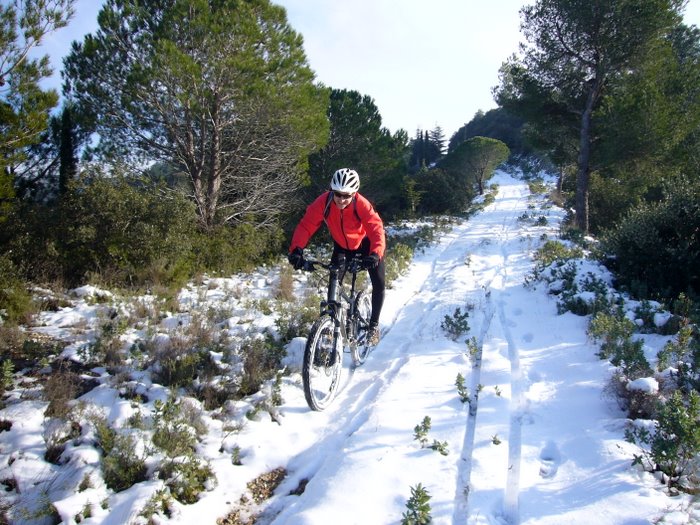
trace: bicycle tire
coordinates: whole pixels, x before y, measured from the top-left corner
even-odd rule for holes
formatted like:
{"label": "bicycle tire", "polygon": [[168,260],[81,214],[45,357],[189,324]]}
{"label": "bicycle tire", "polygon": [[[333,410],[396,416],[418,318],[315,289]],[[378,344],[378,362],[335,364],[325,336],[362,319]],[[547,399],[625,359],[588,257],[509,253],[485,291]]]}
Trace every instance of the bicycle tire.
{"label": "bicycle tire", "polygon": [[342,345],[336,345],[334,338],[334,320],[330,315],[324,314],[314,322],[308,337],[305,349],[302,370],[303,389],[308,406],[315,411],[322,411],[329,405],[335,396],[340,383],[340,378],[342,367]]}
{"label": "bicycle tire", "polygon": [[353,352],[353,360],[356,367],[364,363],[372,347],[367,344],[367,335],[369,327],[371,312],[371,301],[368,293],[362,291],[355,297],[354,316],[356,343]]}

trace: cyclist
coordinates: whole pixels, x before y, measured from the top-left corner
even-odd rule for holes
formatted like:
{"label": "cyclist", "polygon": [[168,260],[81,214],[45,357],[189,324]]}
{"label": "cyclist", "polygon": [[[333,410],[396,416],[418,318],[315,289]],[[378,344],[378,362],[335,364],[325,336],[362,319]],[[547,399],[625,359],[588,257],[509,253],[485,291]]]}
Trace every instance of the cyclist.
{"label": "cyclist", "polygon": [[[336,171],[332,177],[329,191],[323,193],[311,203],[294,231],[288,255],[288,259],[295,269],[301,269],[304,265],[303,250],[324,221],[334,241],[331,261],[341,267],[345,268],[345,262],[358,253],[363,255],[363,267],[367,269],[372,283],[372,310],[367,341],[372,345],[376,345],[379,340],[378,322],[385,296],[385,273],[384,254],[386,245],[383,221],[368,200],[358,192],[360,181],[357,172],[348,168],[343,168]],[[344,272],[340,273],[341,282]]]}

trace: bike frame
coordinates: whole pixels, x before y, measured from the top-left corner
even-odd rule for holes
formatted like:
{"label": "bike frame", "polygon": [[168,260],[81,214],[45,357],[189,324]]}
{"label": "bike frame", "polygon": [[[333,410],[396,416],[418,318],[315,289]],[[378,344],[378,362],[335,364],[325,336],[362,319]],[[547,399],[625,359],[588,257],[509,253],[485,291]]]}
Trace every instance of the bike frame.
{"label": "bike frame", "polygon": [[[346,267],[346,272],[351,273],[351,282],[349,295],[345,292],[339,279],[341,268],[336,265],[322,265],[329,270],[329,276],[327,294],[326,300],[321,302],[321,314],[329,314],[334,321],[335,325],[334,337],[341,335],[351,344],[355,343],[356,334],[350,333],[349,326],[349,321],[354,317],[355,301],[356,293],[355,293],[357,274],[361,269],[361,263],[359,257],[354,257]],[[342,323],[345,312],[347,323]]]}
{"label": "bike frame", "polygon": [[[361,341],[361,335],[368,325],[368,319],[360,315],[369,315],[370,302],[364,290],[356,290],[357,273],[363,269],[360,257],[355,256],[342,266],[315,261],[307,260],[302,268],[307,271],[313,271],[316,265],[329,271],[326,299],[320,303],[320,315],[312,327],[307,340],[302,367],[302,378],[305,396],[310,408],[317,411],[325,409],[335,396],[339,383],[345,346],[349,346],[354,367],[363,364],[369,351],[369,346]],[[340,281],[340,275],[343,271],[352,273],[349,294],[345,290]]]}

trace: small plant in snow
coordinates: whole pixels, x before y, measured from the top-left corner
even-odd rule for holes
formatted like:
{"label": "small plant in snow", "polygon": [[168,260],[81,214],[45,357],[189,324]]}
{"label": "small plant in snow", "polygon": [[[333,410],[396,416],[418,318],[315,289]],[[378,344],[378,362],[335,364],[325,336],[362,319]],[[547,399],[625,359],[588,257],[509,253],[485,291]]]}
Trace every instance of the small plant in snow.
{"label": "small plant in snow", "polygon": [[463,314],[460,307],[457,307],[453,315],[445,315],[443,322],[441,323],[441,327],[453,341],[456,341],[459,336],[468,332],[469,331],[468,318],[469,314],[466,310]]}
{"label": "small plant in snow", "polygon": [[283,405],[284,401],[281,391],[282,377],[282,372],[278,371],[276,375],[275,380],[272,386],[271,397],[271,402],[273,406],[278,407]]}
{"label": "small plant in snow", "polygon": [[502,442],[496,433],[493,435],[491,440],[494,445],[498,445],[502,443]]}
{"label": "small plant in snow", "polygon": [[172,504],[172,497],[167,489],[163,489],[156,491],[146,503],[138,516],[145,518],[149,523],[157,523],[161,520],[155,521],[154,516],[170,518],[172,514],[171,508]]}
{"label": "small plant in snow", "polygon": [[469,391],[465,384],[465,380],[461,373],[458,373],[456,378],[455,385],[457,389],[458,394],[462,403],[471,403],[471,399],[470,396]]}
{"label": "small plant in snow", "polygon": [[242,464],[241,447],[235,444],[231,452],[232,458],[232,464],[236,466],[241,466]]}
{"label": "small plant in snow", "polygon": [[438,452],[443,456],[447,456],[449,452],[448,449],[448,445],[446,441],[442,441],[434,440],[430,448]]}
{"label": "small plant in snow", "polygon": [[429,416],[425,416],[421,424],[414,426],[414,439],[420,442],[422,448],[427,447],[428,439],[427,435],[431,427],[431,419]]}
{"label": "small plant in snow", "polygon": [[429,502],[431,497],[428,491],[420,483],[414,487],[411,487],[411,495],[406,504],[407,511],[403,513],[401,525],[426,525],[432,523],[431,510]]}

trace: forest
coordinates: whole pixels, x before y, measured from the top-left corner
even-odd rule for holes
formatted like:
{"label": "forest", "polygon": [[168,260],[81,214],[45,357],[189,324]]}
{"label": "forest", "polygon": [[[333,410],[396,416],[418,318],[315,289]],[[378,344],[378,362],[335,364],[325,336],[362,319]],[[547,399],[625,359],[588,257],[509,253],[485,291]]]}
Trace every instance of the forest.
{"label": "forest", "polygon": [[[556,188],[546,197],[567,212],[559,236],[566,245],[547,242],[538,254],[537,271],[582,254],[608,267],[621,294],[641,303],[648,319],[655,303],[673,315],[677,337],[659,356],[676,369],[679,388],[665,405],[630,408],[673,424],[679,413],[690,414],[690,423],[665,435],[682,436],[681,451],[638,431],[630,440],[658,447],[650,452],[658,469],[680,486],[677,464],[662,466],[664,458],[697,458],[700,378],[700,110],[700,30],[681,21],[685,0],[537,0],[520,10],[523,46],[503,61],[493,95],[497,108],[464,116],[465,124],[448,139],[441,128],[388,131],[371,95],[317,83],[298,34],[288,23],[285,10],[268,0],[107,0],[99,15],[99,29],[73,45],[64,61],[62,94],[39,87],[51,73],[47,57],[34,58],[29,54],[48,34],[71,23],[75,0],[10,0],[0,10],[0,394],[12,390],[18,370],[54,367],[45,385],[48,417],[67,420],[72,401],[91,386],[72,369],[62,369],[55,341],[33,340],[25,329],[40,311],[59,311],[69,290],[89,285],[136,297],[150,296],[158,307],[138,305],[158,323],[176,308],[181,288],[277,264],[287,251],[290,235],[308,203],[327,187],[335,169],[351,166],[362,176],[362,191],[389,225],[418,220],[434,225],[387,246],[389,282],[408,265],[414,250],[494,197],[489,182],[497,168],[522,174],[532,188],[542,188],[541,174],[556,177]],[[280,365],[284,348],[317,313],[317,303],[296,305],[291,270],[281,275],[278,293],[288,298],[287,312],[276,328],[280,339],[246,337],[235,352],[206,336],[204,319],[194,319],[189,339],[164,351],[149,340],[121,349],[122,315],[115,307],[86,353],[85,366],[104,365],[118,382],[124,364],[150,370],[165,388],[189,389],[206,410],[222,409],[228,401],[257,395],[262,385],[281,380]],[[630,381],[650,372],[622,306],[597,289],[595,306],[577,303],[577,286],[563,262],[555,272],[567,311],[593,316],[589,337],[603,342],[601,351]],[[185,405],[173,397],[153,408],[153,442],[168,458],[166,478],[174,484],[185,464],[200,491],[210,475],[193,453],[197,438],[185,431],[172,439],[171,429],[181,424]],[[125,462],[131,442],[96,416],[91,419],[104,459],[106,485],[117,493],[146,478],[145,465]],[[226,384],[215,373],[214,353],[221,353],[244,371]],[[198,492],[172,485],[170,489],[184,505],[196,501]],[[122,384],[120,394],[137,402],[138,394]],[[64,451],[46,446],[49,463]],[[270,305],[261,299],[254,305],[262,312]],[[184,454],[192,463],[174,461]]]}
{"label": "forest", "polygon": [[[576,2],[539,2],[522,10],[523,32],[530,46],[504,60],[494,93],[499,108],[476,114],[448,140],[441,129],[388,132],[371,95],[316,85],[299,36],[288,24],[284,9],[267,1],[174,0],[153,6],[124,1],[107,1],[99,19],[99,30],[76,43],[64,62],[63,96],[40,89],[38,81],[49,74],[47,59],[29,59],[26,53],[48,33],[70,22],[73,0],[45,3],[13,2],[2,8],[2,170],[0,174],[0,266],[4,282],[12,283],[1,296],[5,319],[18,321],[29,303],[21,297],[25,282],[75,285],[90,279],[120,287],[174,286],[202,272],[221,274],[252,267],[284,251],[289,232],[310,198],[327,187],[329,175],[338,167],[351,166],[363,175],[363,191],[387,219],[463,212],[496,166],[506,161],[534,175],[542,168],[559,174],[558,199],[572,210],[567,230],[571,236],[595,235],[601,238],[600,256],[613,260],[619,280],[642,297],[665,298],[698,292],[698,187],[700,31],[681,22],[682,1],[602,2],[599,9],[584,9]],[[672,279],[656,271],[658,265],[675,268]]]}

